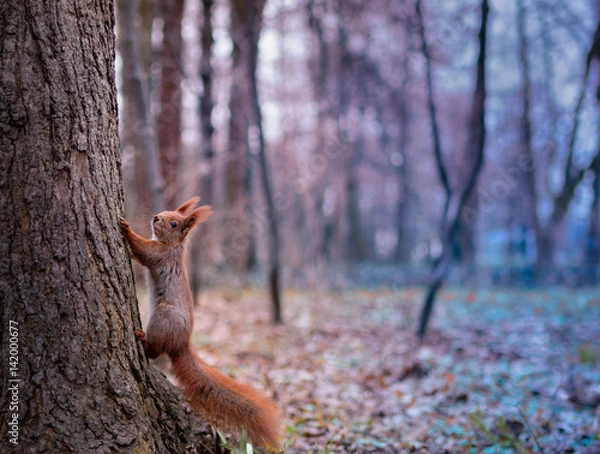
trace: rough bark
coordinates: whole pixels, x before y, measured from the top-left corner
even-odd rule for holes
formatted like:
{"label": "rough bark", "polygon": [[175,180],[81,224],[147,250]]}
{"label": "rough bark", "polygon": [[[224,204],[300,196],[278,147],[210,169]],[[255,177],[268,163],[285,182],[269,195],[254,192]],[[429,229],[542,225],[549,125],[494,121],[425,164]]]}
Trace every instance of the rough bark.
{"label": "rough bark", "polygon": [[161,13],[163,21],[163,37],[161,51],[160,108],[156,121],[157,125],[158,147],[162,174],[165,187],[165,206],[176,206],[180,198],[180,189],[178,185],[180,171],[181,151],[182,105],[181,82],[183,78],[182,61],[183,42],[181,33],[184,4],[183,0],[173,0],[166,2],[161,2]]}
{"label": "rough bark", "polygon": [[[0,225],[4,238],[0,245],[0,293],[1,357],[19,359],[14,368],[1,365],[0,451],[11,452],[10,438],[18,439],[18,452],[184,452],[191,439],[189,422],[172,387],[149,366],[133,334],[140,325],[129,256],[117,222],[123,206],[114,67],[114,35],[113,2],[103,1],[82,3],[70,0],[55,3],[9,0],[0,5],[0,207]],[[19,432],[14,438],[7,435],[14,412]],[[17,350],[9,350],[11,336]],[[9,324],[18,330],[10,334]],[[17,406],[9,411],[10,401]]]}

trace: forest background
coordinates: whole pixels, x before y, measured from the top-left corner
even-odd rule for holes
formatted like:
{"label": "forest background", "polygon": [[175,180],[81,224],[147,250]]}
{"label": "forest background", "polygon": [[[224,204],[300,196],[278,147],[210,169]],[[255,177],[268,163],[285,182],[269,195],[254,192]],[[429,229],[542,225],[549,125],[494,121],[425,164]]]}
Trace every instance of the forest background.
{"label": "forest background", "polygon": [[[459,1],[434,3],[383,1],[368,2],[307,0],[262,2],[137,2],[119,4],[120,119],[128,211],[141,230],[147,229],[151,215],[198,192],[216,210],[193,254],[195,285],[199,289],[202,271],[206,286],[237,276],[239,284],[268,273],[273,259],[269,244],[275,222],[278,238],[277,254],[286,287],[309,287],[424,284],[430,269],[443,252],[443,218],[448,200],[464,186],[478,157],[468,146],[479,44],[480,2]],[[459,215],[456,234],[451,243],[453,282],[483,285],[594,284],[598,279],[600,185],[598,177],[598,152],[598,5],[595,1],[562,2],[524,1],[492,3],[486,43],[485,151],[481,169]]]}

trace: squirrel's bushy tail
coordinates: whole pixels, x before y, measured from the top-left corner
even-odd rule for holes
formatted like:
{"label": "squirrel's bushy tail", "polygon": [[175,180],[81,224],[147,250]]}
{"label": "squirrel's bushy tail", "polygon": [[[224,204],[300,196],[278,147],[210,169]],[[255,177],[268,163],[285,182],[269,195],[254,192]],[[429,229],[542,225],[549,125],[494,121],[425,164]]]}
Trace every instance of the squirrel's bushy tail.
{"label": "squirrel's bushy tail", "polygon": [[193,408],[209,421],[213,422],[220,428],[239,433],[244,425],[247,429],[249,439],[256,445],[263,446],[271,450],[279,450],[281,441],[281,422],[282,410],[274,401],[250,386],[239,383],[205,363],[196,357],[188,345],[181,353],[172,358],[174,373],[184,390],[184,397],[189,401]]}

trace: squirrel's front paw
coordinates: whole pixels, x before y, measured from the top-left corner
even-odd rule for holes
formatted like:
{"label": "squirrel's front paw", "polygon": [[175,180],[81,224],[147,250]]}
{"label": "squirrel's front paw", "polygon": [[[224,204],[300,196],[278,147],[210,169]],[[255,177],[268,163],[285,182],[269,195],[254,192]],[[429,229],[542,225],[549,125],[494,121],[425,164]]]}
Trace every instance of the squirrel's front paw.
{"label": "squirrel's front paw", "polygon": [[145,340],[145,333],[143,329],[138,329],[135,333],[136,337],[137,337],[141,340]]}
{"label": "squirrel's front paw", "polygon": [[120,220],[120,225],[122,229],[122,230],[126,231],[130,227],[128,221],[125,219],[121,217]]}

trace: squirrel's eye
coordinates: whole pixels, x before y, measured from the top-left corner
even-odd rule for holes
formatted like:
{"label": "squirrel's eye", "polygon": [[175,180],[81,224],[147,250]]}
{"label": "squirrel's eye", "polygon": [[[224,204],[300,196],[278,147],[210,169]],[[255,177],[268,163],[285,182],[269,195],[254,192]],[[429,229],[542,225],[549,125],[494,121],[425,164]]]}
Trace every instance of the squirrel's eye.
{"label": "squirrel's eye", "polygon": [[178,227],[177,226],[177,222],[174,221],[169,224],[174,228]]}
{"label": "squirrel's eye", "polygon": [[155,216],[153,220],[153,222],[158,222],[159,221],[159,217],[157,216]]}

